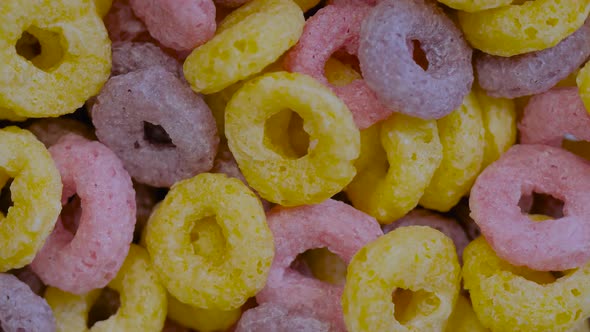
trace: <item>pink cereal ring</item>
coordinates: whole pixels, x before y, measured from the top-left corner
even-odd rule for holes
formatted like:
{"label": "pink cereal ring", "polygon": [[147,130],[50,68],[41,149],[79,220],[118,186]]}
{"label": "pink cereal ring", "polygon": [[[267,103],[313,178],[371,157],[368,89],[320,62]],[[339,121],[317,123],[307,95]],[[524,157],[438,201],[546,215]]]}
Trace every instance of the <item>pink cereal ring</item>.
{"label": "pink cereal ring", "polygon": [[[472,188],[470,199],[471,215],[480,228],[487,241],[501,258],[516,266],[524,266],[541,271],[561,271],[578,267],[590,261],[590,189],[590,165],[583,159],[563,149],[542,145],[515,145],[497,161],[483,171]],[[518,204],[522,196],[530,195],[534,192],[552,195],[564,202],[562,218],[540,222],[533,222],[527,215],[522,213]]]}
{"label": "pink cereal ring", "polygon": [[343,319],[341,300],[343,285],[335,285],[322,282],[316,279],[309,278],[290,268],[290,264],[296,259],[297,255],[302,253],[309,249],[326,247],[348,263],[354,254],[366,244],[383,234],[376,220],[346,204],[335,200],[329,199],[320,204],[301,206],[291,208],[275,207],[267,215],[267,221],[275,239],[275,255],[265,288],[257,294],[256,299],[259,304],[270,303],[282,306],[289,310],[305,315],[311,315],[318,320],[331,323],[331,331],[346,331]]}
{"label": "pink cereal ring", "polygon": [[560,147],[564,137],[579,140],[590,141],[590,116],[586,110],[576,87],[570,87],[566,88],[555,88],[531,98],[529,102],[525,108],[523,117],[518,125],[520,132],[520,142],[523,144],[542,144]]}
{"label": "pink cereal ring", "polygon": [[128,0],[114,0],[110,10],[103,19],[110,38],[112,42],[125,41],[151,41],[151,37],[145,25],[133,12]]}
{"label": "pink cereal ring", "polygon": [[313,77],[331,88],[333,92],[345,102],[352,114],[357,127],[364,129],[369,127],[373,124],[390,116],[394,110],[389,109],[379,102],[375,94],[362,79],[356,80],[345,86],[335,86],[329,83],[325,75],[324,67],[330,56],[340,49],[345,48],[346,52],[355,56],[358,52],[360,27],[363,20],[371,7],[356,5],[344,5],[340,6],[328,5],[320,10],[306,22],[303,33],[295,47],[287,53],[284,65],[287,70],[293,72],[299,72]]}
{"label": "pink cereal ring", "polygon": [[308,316],[289,312],[286,308],[269,303],[264,304],[248,310],[244,312],[236,328],[235,332],[284,332],[288,331],[307,332],[330,332],[329,324]]}
{"label": "pink cereal ring", "polygon": [[216,28],[215,13],[216,9],[212,0],[129,0],[134,12],[146,25],[151,35],[163,45],[178,51],[191,50],[203,44],[214,36]]}
{"label": "pink cereal ring", "polygon": [[105,287],[115,276],[127,255],[133,235],[136,215],[135,195],[130,177],[120,160],[107,147],[96,141],[91,141],[76,135],[71,134],[63,137],[57,144],[52,146],[49,150],[60,172],[63,184],[62,205],[66,205],[71,197],[77,194],[81,205],[81,211],[78,228],[74,235],[66,229],[62,220],[66,216],[62,213],[56,224],[56,227],[32,263],[32,268],[46,284],[57,287],[70,293],[83,294],[93,289]]}

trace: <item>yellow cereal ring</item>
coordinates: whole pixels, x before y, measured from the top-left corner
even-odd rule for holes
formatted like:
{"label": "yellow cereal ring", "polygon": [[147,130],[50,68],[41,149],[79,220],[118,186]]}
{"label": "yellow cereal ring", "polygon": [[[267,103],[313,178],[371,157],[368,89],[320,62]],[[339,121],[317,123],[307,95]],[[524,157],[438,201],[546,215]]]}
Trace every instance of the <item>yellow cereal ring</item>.
{"label": "yellow cereal ring", "polygon": [[443,158],[430,183],[420,200],[420,204],[424,207],[435,210],[445,212],[458,203],[462,196],[468,193],[481,169],[484,153],[483,147],[485,143],[484,137],[485,133],[480,106],[473,92],[465,97],[461,107],[438,121],[438,128],[440,140],[443,147]]}
{"label": "yellow cereal ring", "polygon": [[13,206],[9,208],[7,215],[2,217],[0,225],[0,272],[22,267],[30,263],[38,252],[53,229],[61,210],[62,183],[60,175],[49,153],[43,144],[30,132],[16,127],[8,127],[0,130],[0,187],[5,185],[9,178],[14,178],[10,187]]}
{"label": "yellow cereal ring", "polygon": [[[97,94],[110,75],[111,65],[111,54],[110,43],[104,24],[89,0],[21,0],[0,2],[0,19],[3,23],[0,28],[0,118],[31,117],[53,117],[73,112],[89,98]],[[40,42],[32,50],[30,41],[36,39]],[[21,36],[28,40],[18,43]]]}
{"label": "yellow cereal ring", "polygon": [[[155,212],[147,226],[146,243],[155,267],[168,291],[177,299],[182,302],[198,308],[228,310],[240,307],[248,298],[253,296],[264,286],[274,254],[274,245],[272,235],[266,223],[264,211],[259,200],[240,180],[229,178],[222,174],[203,173],[190,179],[184,180],[175,184]],[[222,257],[206,257],[194,251],[191,238],[192,226],[211,219],[206,217],[214,217],[225,238]],[[201,237],[206,230],[210,228],[200,230]]]}
{"label": "yellow cereal ring", "polygon": [[447,323],[446,332],[487,332],[490,331],[483,326],[477,317],[468,298],[462,295],[460,295],[457,300],[455,307]]}
{"label": "yellow cereal ring", "polygon": [[582,100],[585,106],[586,110],[590,113],[590,62],[589,60],[579,72],[577,76],[576,81],[579,91]]}
{"label": "yellow cereal ring", "polygon": [[172,320],[188,328],[198,331],[203,332],[224,331],[231,327],[241,316],[241,309],[238,308],[227,311],[211,309],[200,309],[183,303],[175,299],[172,295],[168,295],[168,317]]}
{"label": "yellow cereal ring", "polygon": [[[460,287],[460,268],[456,252],[452,240],[433,228],[418,226],[408,226],[399,228],[377,239],[360,250],[353,258],[348,267],[347,279],[342,298],[342,304],[346,326],[351,331],[439,331],[443,330],[456,302]],[[413,291],[412,297],[406,300],[407,305],[396,308],[392,300],[392,292],[397,288]],[[395,310],[401,311],[405,309],[394,317]]]}
{"label": "yellow cereal ring", "polygon": [[566,271],[564,276],[556,280],[549,272],[534,271],[524,267],[515,267],[500,259],[481,236],[465,248],[463,255],[464,266],[463,275],[465,288],[470,291],[473,307],[482,324],[494,331],[508,332],[513,331],[525,331],[529,332],[542,331],[568,331],[577,325],[580,319],[586,319],[590,313],[590,263],[573,271]]}
{"label": "yellow cereal ring", "polygon": [[452,8],[467,12],[476,12],[494,8],[502,7],[513,3],[513,0],[437,0],[440,2]]}
{"label": "yellow cereal ring", "polygon": [[537,51],[552,47],[582,26],[590,11],[590,0],[535,0],[474,13],[458,12],[459,22],[467,39],[472,46],[489,54],[508,57],[529,52]]}
{"label": "yellow cereal ring", "polygon": [[149,331],[160,332],[163,328],[166,316],[166,291],[159,281],[150,261],[149,255],[143,248],[132,244],[127,257],[116,277],[107,286],[119,292],[121,304],[116,314],[106,320],[97,322],[88,330],[87,325],[88,314],[94,302],[100,294],[100,290],[96,290],[84,295],[75,295],[50,287],[46,290],[45,298],[52,309],[56,319],[58,332],[76,332],[90,331],[95,332],[106,331],[132,331],[145,332]]}
{"label": "yellow cereal ring", "polygon": [[[229,145],[248,183],[265,199],[286,206],[319,203],[342,190],[352,179],[355,173],[353,162],[358,156],[360,148],[360,135],[345,104],[326,87],[309,76],[297,73],[278,72],[260,76],[245,84],[232,98],[226,108],[226,134]],[[306,155],[297,159],[290,155],[281,155],[281,146],[285,146],[285,132],[278,139],[270,139],[267,134],[277,132],[268,126],[267,119],[285,109],[291,109],[303,118],[303,128],[309,135],[310,144]]]}
{"label": "yellow cereal ring", "polygon": [[486,167],[490,164],[495,161],[516,142],[516,112],[514,100],[509,99],[488,97],[482,90],[476,89],[475,93],[481,109],[483,124],[485,131],[485,140],[484,155],[481,169]]}
{"label": "yellow cereal ring", "polygon": [[229,14],[220,24],[216,35],[208,42],[195,50],[189,55],[184,64],[185,77],[195,91],[207,94],[217,92],[233,84],[263,70],[266,66],[274,62],[287,50],[296,43],[302,32],[305,21],[301,9],[291,0],[254,0]]}
{"label": "yellow cereal ring", "polygon": [[104,17],[107,14],[111,7],[112,3],[113,0],[94,0],[95,6],[98,13],[100,17]]}
{"label": "yellow cereal ring", "polygon": [[[229,86],[218,92],[203,96],[204,100],[211,110],[216,122],[219,136],[223,139],[225,138],[225,109],[227,104],[233,95],[246,81],[240,81]],[[265,68],[260,74],[279,71],[283,71],[282,65],[283,59],[282,57]]]}
{"label": "yellow cereal ring", "polygon": [[347,195],[355,207],[369,214],[382,223],[390,223],[400,218],[416,206],[433,177],[443,158],[443,149],[438,134],[437,123],[433,120],[424,120],[400,114],[395,114],[389,119],[362,132],[361,155],[356,163],[358,174],[346,189]]}

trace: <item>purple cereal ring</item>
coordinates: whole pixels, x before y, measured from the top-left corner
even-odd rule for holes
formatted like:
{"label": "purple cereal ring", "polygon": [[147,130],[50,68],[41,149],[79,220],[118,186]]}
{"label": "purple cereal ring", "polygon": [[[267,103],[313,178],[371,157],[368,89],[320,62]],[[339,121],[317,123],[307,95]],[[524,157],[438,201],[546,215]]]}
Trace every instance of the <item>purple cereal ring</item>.
{"label": "purple cereal ring", "polygon": [[278,206],[272,209],[267,215],[267,221],[274,237],[275,245],[275,255],[265,288],[257,294],[256,299],[259,304],[270,303],[281,306],[305,315],[309,315],[319,320],[330,323],[332,331],[346,331],[343,319],[341,300],[343,285],[329,284],[316,279],[309,278],[290,268],[290,264],[302,253],[309,249],[325,247],[336,254],[348,264],[354,254],[366,244],[383,234],[376,220],[344,203],[329,199],[320,204],[286,208]]}
{"label": "purple cereal ring", "polygon": [[266,303],[262,305],[244,312],[238,323],[235,332],[289,332],[293,331],[302,332],[330,332],[330,326],[328,323],[320,321],[312,317],[291,312],[286,308],[269,303]]}
{"label": "purple cereal ring", "polygon": [[112,64],[111,75],[116,76],[139,70],[158,66],[163,68],[174,74],[179,78],[184,79],[184,76],[181,64],[175,59],[165,53],[157,46],[151,43],[145,42],[117,42],[112,44]]}
{"label": "purple cereal ring", "polygon": [[209,171],[212,167],[219,141],[215,122],[210,110],[203,100],[173,74],[160,67],[152,67],[111,78],[103,88],[92,110],[92,119],[96,129],[96,134],[100,141],[109,147],[123,162],[130,174],[136,181],[156,187],[169,187],[180,180],[192,177],[200,173]]}
{"label": "purple cereal ring", "polygon": [[[585,160],[563,149],[542,145],[516,145],[511,148],[497,161],[484,170],[476,181],[471,191],[470,200],[471,215],[480,228],[482,233],[499,257],[516,266],[524,266],[541,271],[561,271],[579,267],[590,260],[590,164]],[[535,222],[522,212],[518,204],[522,196],[530,195],[535,192],[550,195],[564,201],[563,211],[564,217],[540,222]]]}
{"label": "purple cereal ring", "polygon": [[[459,107],[470,90],[474,79],[471,61],[472,51],[461,32],[433,0],[385,0],[375,6],[362,24],[359,50],[358,55],[364,79],[384,104],[402,113],[425,119],[440,119]],[[414,61],[412,44],[415,40],[419,41],[429,63],[426,71]]]}
{"label": "purple cereal ring", "polygon": [[191,50],[203,44],[214,36],[216,28],[215,13],[216,9],[212,0],[129,0],[135,14],[144,22],[152,36],[165,46],[180,51]]}
{"label": "purple cereal ring", "polygon": [[45,300],[32,292],[28,285],[22,282],[12,275],[2,273],[0,276],[0,331],[7,332],[33,332],[37,331],[48,332],[54,332],[56,329],[56,323],[51,309]]}
{"label": "purple cereal ring", "polygon": [[546,91],[580,67],[590,56],[590,19],[574,33],[553,47],[539,51],[508,57],[495,56],[482,53],[478,53],[475,58],[475,62],[479,85],[492,97],[513,98],[541,93]]}
{"label": "purple cereal ring", "polygon": [[335,94],[344,101],[352,114],[356,125],[360,129],[365,129],[377,122],[388,118],[393,111],[382,104],[364,80],[358,79],[344,86],[336,86],[330,83],[326,77],[324,67],[331,56],[337,51],[344,48],[348,54],[356,56],[359,49],[359,42],[360,26],[371,7],[359,5],[346,5],[338,6],[330,5],[321,9],[306,22],[303,33],[295,47],[288,52],[285,61],[285,68],[290,71],[302,73],[313,77],[332,89]]}
{"label": "purple cereal ring", "polygon": [[388,233],[400,227],[413,226],[427,226],[436,229],[452,239],[455,245],[458,256],[461,262],[463,249],[470,243],[466,233],[461,226],[456,220],[442,216],[442,215],[423,209],[415,209],[403,217],[383,227],[383,232]]}
{"label": "purple cereal ring", "polygon": [[115,276],[127,255],[133,235],[136,215],[135,195],[129,175],[116,155],[98,141],[91,141],[76,135],[71,134],[64,137],[49,149],[62,178],[63,187],[62,202],[66,211],[68,200],[76,195],[79,199],[81,208],[78,227],[74,234],[65,227],[63,220],[64,215],[60,216],[52,233],[31,264],[32,268],[45,283],[71,293],[82,294],[94,289],[105,287]]}
{"label": "purple cereal ring", "polygon": [[542,144],[560,147],[564,138],[570,138],[574,140],[579,140],[590,141],[590,116],[587,112],[576,87],[568,88],[554,88],[542,94],[532,97],[525,108],[523,117],[518,125],[520,132],[520,142],[523,144]]}

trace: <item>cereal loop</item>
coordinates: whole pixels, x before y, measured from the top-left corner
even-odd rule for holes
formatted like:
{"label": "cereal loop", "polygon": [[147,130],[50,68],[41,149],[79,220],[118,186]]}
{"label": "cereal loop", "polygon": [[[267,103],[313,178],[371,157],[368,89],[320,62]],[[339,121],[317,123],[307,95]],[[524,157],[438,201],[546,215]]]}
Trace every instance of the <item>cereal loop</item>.
{"label": "cereal loop", "polygon": [[510,57],[501,57],[480,53],[475,59],[479,85],[491,96],[498,97],[513,98],[545,92],[567,77],[584,63],[590,55],[590,19],[583,26],[571,35],[559,42],[556,46],[539,51]]}
{"label": "cereal loop", "polygon": [[460,263],[461,262],[463,250],[470,242],[465,232],[457,220],[445,216],[440,214],[434,213],[424,209],[416,208],[402,218],[394,222],[383,227],[383,232],[388,233],[400,227],[417,226],[427,226],[435,229],[452,239],[455,246]]}
{"label": "cereal loop", "polygon": [[45,297],[52,309],[56,319],[58,332],[80,331],[100,332],[125,331],[160,332],[163,328],[166,316],[166,293],[164,288],[160,283],[151,263],[148,253],[142,248],[136,245],[131,245],[128,256],[115,278],[107,286],[120,294],[120,306],[117,312],[106,320],[96,322],[91,328],[87,328],[88,313],[100,294],[100,290],[95,290],[83,295],[74,295],[52,287],[47,289]]}
{"label": "cereal loop", "polygon": [[176,182],[210,170],[212,168],[219,141],[214,120],[209,109],[202,99],[172,73],[161,67],[153,67],[110,78],[101,92],[92,110],[92,121],[96,128],[96,134],[100,141],[113,150],[122,161],[129,173],[136,181],[157,187],[169,187]]}
{"label": "cereal loop", "polygon": [[108,148],[96,141],[90,141],[73,133],[64,137],[49,150],[60,172],[63,185],[62,203],[64,207],[75,194],[79,197],[81,214],[77,219],[78,226],[74,236],[65,226],[65,218],[73,218],[64,211],[58,220],[55,228],[43,247],[37,254],[32,264],[32,268],[46,284],[77,294],[83,294],[93,289],[105,287],[116,274],[127,255],[133,235],[136,218],[135,192],[132,186],[131,179],[120,160]]}
{"label": "cereal loop", "polygon": [[[240,180],[229,178],[221,174],[203,173],[193,178],[176,183],[161,204],[155,211],[147,226],[146,243],[155,267],[168,291],[177,299],[184,303],[200,308],[227,310],[234,309],[242,305],[249,297],[253,296],[264,286],[274,253],[272,235],[266,223],[263,209],[257,198]],[[191,230],[196,221],[197,225],[211,221],[213,217],[224,238],[224,251],[212,256],[196,251],[191,243]]]}
{"label": "cereal loop", "polygon": [[332,54],[342,48],[354,56],[358,53],[358,43],[361,24],[371,7],[366,6],[342,6],[328,5],[320,10],[306,22],[302,36],[294,48],[289,51],[285,60],[285,69],[294,72],[298,72],[309,75],[331,88],[337,96],[343,100],[353,115],[355,122],[360,129],[368,128],[373,124],[388,117],[393,111],[384,106],[361,77],[348,84],[339,86],[329,82],[325,68],[327,62]]}
{"label": "cereal loop", "polygon": [[[516,266],[523,266],[542,271],[559,271],[578,267],[590,261],[590,224],[586,221],[590,215],[590,193],[587,189],[590,185],[590,165],[584,160],[562,149],[540,145],[516,145],[509,150],[497,161],[484,170],[477,180],[471,191],[470,200],[471,215],[498,256]],[[563,213],[564,217],[554,220],[547,220],[543,222],[533,222],[522,212],[518,204],[522,196],[530,195],[534,192],[550,194],[564,201]]]}
{"label": "cereal loop", "polygon": [[304,22],[303,14],[300,8],[291,0],[254,0],[233,12],[224,19],[219,26],[216,35],[208,42],[195,50],[189,55],[184,64],[185,77],[195,91],[207,94],[217,92],[230,85],[261,71],[265,67],[278,59],[280,55],[296,43],[302,33]]}
{"label": "cereal loop", "polygon": [[375,217],[380,223],[387,224],[399,219],[416,206],[431,180],[443,157],[443,149],[439,139],[437,126],[435,120],[424,120],[407,116],[402,114],[395,114],[389,119],[361,132],[361,154],[356,163],[357,175],[351,183],[346,188],[347,195],[355,207]]}
{"label": "cereal loop", "polygon": [[340,302],[343,285],[332,285],[313,278],[309,278],[290,268],[291,263],[296,259],[297,255],[303,253],[309,249],[326,247],[348,263],[354,254],[366,244],[378,238],[382,233],[378,223],[371,217],[342,202],[331,200],[327,200],[320,204],[289,208],[277,207],[268,212],[267,220],[274,237],[276,253],[266,285],[257,295],[256,299],[259,304],[271,303],[283,306],[312,316],[322,321],[329,322],[333,331],[345,331]]}
{"label": "cereal loop", "polygon": [[467,194],[480,171],[484,155],[484,140],[485,130],[483,126],[482,113],[475,95],[471,92],[464,100],[462,105],[455,111],[437,122],[440,141],[444,152],[439,168],[435,171],[431,181],[420,200],[420,205],[426,208],[444,212],[449,210],[458,203],[462,196]]}
{"label": "cereal loop", "polygon": [[494,9],[474,13],[458,12],[459,21],[466,38],[473,47],[489,54],[507,57],[530,52],[543,50],[554,46],[581,27],[588,16],[590,9],[590,0],[536,0],[534,1],[526,1],[521,4],[514,4]]}
{"label": "cereal loop", "polygon": [[588,264],[575,270],[565,271],[565,275],[557,280],[551,273],[535,271],[522,267],[516,267],[497,257],[492,249],[481,236],[471,243],[464,251],[464,260],[463,275],[465,288],[470,292],[474,310],[483,325],[494,331],[529,331],[533,332],[550,331],[571,331],[575,325],[581,325],[576,321],[585,320],[590,313],[590,305],[587,300],[590,296],[590,265]]}
{"label": "cereal loop", "polygon": [[[360,136],[350,113],[342,101],[335,96],[328,88],[306,75],[295,73],[278,72],[264,75],[245,84],[232,98],[226,108],[226,134],[229,145],[248,183],[265,199],[286,206],[319,203],[337,193],[350,182],[355,173],[353,162],[359,155]],[[265,128],[266,120],[285,109],[291,109],[302,117],[304,130],[309,134],[309,147],[305,156],[298,158],[280,154],[280,146],[285,145],[285,133],[273,140],[268,137]]]}
{"label": "cereal loop", "polygon": [[41,248],[54,227],[61,208],[61,198],[62,186],[59,172],[46,148],[28,131],[15,127],[8,127],[0,130],[0,183],[3,187],[10,178],[14,179],[10,185],[11,197],[13,204],[9,209],[6,216],[0,215],[0,265],[0,271],[4,272],[14,268],[20,268],[30,263]]}
{"label": "cereal loop", "polygon": [[[0,103],[0,118],[29,117],[53,117],[73,112],[85,102],[88,98],[97,94],[109,76],[111,66],[110,43],[102,21],[89,1],[62,0],[23,1],[2,1],[0,5],[0,19],[3,23],[0,29]],[[41,45],[41,53],[35,51],[36,40]]]}
{"label": "cereal loop", "polygon": [[[342,298],[342,305],[347,328],[351,331],[437,331],[443,330],[455,304],[460,288],[460,267],[453,243],[450,239],[438,231],[429,227],[417,226],[410,226],[397,229],[377,239],[360,250],[353,258],[349,265],[347,279]],[[392,294],[398,287],[413,292],[405,308],[396,308],[392,300]],[[395,318],[394,311],[403,309],[400,320]]]}
{"label": "cereal loop", "polygon": [[542,144],[557,147],[561,147],[563,140],[568,137],[577,141],[581,140],[590,141],[590,116],[584,107],[577,88],[571,87],[569,88],[555,88],[544,93],[532,97],[525,108],[523,116],[518,126],[520,131],[520,140],[522,144]]}
{"label": "cereal loop", "polygon": [[[440,119],[460,106],[463,99],[469,93],[473,81],[472,50],[464,39],[460,31],[438,5],[430,0],[386,0],[381,2],[371,10],[362,24],[358,57],[364,79],[383,104],[401,113],[425,119]],[[417,41],[422,45],[428,64],[427,69],[423,69],[413,58],[413,41]]]}
{"label": "cereal loop", "polygon": [[56,329],[56,323],[52,313],[51,309],[45,300],[32,292],[28,285],[24,283],[12,275],[8,274],[0,273],[0,324],[2,332],[24,332],[33,331],[54,332]]}
{"label": "cereal loop", "polygon": [[235,332],[285,332],[289,331],[306,332],[327,332],[332,331],[329,324],[308,316],[292,312],[283,307],[269,303],[267,303],[246,311],[242,316],[236,328]]}
{"label": "cereal loop", "polygon": [[191,50],[203,44],[210,39],[214,35],[216,27],[215,16],[216,9],[212,0],[129,0],[134,12],[145,24],[151,35],[164,46],[180,51]]}

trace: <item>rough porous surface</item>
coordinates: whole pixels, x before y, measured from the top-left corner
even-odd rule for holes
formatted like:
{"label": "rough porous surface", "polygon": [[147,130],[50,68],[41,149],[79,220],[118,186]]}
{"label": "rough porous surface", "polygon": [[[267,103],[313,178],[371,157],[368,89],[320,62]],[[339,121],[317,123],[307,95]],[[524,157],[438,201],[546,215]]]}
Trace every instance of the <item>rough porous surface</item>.
{"label": "rough porous surface", "polygon": [[210,110],[203,100],[173,74],[161,67],[153,67],[111,78],[104,87],[92,110],[92,117],[97,137],[120,157],[129,173],[136,181],[157,187],[168,187],[180,180],[192,177],[200,173],[208,171],[212,168],[219,141],[215,122]]}
{"label": "rough porous surface", "polygon": [[113,62],[111,75],[116,76],[139,70],[158,66],[164,68],[175,75],[179,78],[184,79],[184,75],[182,71],[182,66],[178,61],[165,53],[157,46],[151,43],[145,42],[115,42],[112,47],[112,52]]}
{"label": "rough porous surface", "polygon": [[193,49],[209,40],[214,34],[216,29],[215,12],[215,6],[212,0],[129,0],[135,14],[144,22],[152,36],[165,46],[180,51]]}
{"label": "rough porous surface", "polygon": [[290,268],[290,264],[295,260],[297,256],[309,249],[325,247],[342,258],[344,262],[348,263],[356,252],[366,244],[378,238],[382,232],[376,220],[344,203],[329,199],[320,204],[299,206],[291,208],[275,207],[267,215],[267,221],[274,237],[275,243],[275,257],[264,289],[257,294],[256,298],[258,303],[273,303],[304,314],[311,315],[330,324],[331,331],[345,331],[340,301],[344,285],[334,285],[322,282],[316,279],[309,278]]}
{"label": "rough porous surface", "polygon": [[[585,160],[567,151],[558,148],[542,145],[515,145],[497,161],[484,170],[477,180],[471,191],[470,200],[471,215],[480,228],[482,233],[499,257],[516,266],[522,266],[541,271],[561,271],[578,267],[590,261],[590,224],[588,220],[590,213],[590,164]],[[522,196],[531,195],[533,192],[547,194],[564,201],[563,218],[536,222],[521,212],[521,208],[518,204]]]}
{"label": "rough porous surface", "polygon": [[402,218],[390,224],[384,226],[383,229],[384,233],[388,233],[397,228],[409,226],[427,226],[435,229],[441,232],[453,240],[460,261],[461,261],[463,249],[468,245],[470,241],[460,224],[455,220],[429,211],[424,209],[415,209]]}
{"label": "rough porous surface", "polygon": [[291,332],[295,331],[300,332],[330,332],[330,324],[320,321],[312,317],[289,312],[289,310],[283,307],[268,303],[249,310],[244,313],[237,326],[235,332]]}
{"label": "rough porous surface", "polygon": [[520,132],[520,141],[524,144],[542,144],[560,147],[564,138],[575,140],[579,140],[590,141],[590,116],[585,108],[577,88],[573,87],[570,88],[555,88],[550,90],[545,93],[532,97],[525,108],[523,117],[518,125]]}
{"label": "rough porous surface", "polygon": [[50,307],[44,299],[33,293],[29,287],[14,276],[9,274],[0,274],[0,329],[4,332],[24,332],[33,331],[54,332],[56,329],[55,319]]}
{"label": "rough porous surface", "polygon": [[[463,37],[461,32],[433,0],[384,0],[374,7],[364,21],[361,29],[360,44],[358,55],[364,79],[385,105],[399,112],[426,119],[438,119],[448,114],[460,106],[463,99],[470,91],[473,80],[473,71],[471,62],[472,50]],[[428,68],[426,71],[413,60],[412,40],[419,41],[428,61]]]}
{"label": "rough porous surface", "polygon": [[[45,283],[71,293],[82,294],[94,289],[105,287],[116,275],[127,255],[132,239],[136,216],[135,198],[130,176],[114,153],[101,143],[72,134],[64,137],[55,145],[48,149],[60,173],[63,184],[62,203],[64,208],[55,228],[31,264],[33,269]],[[67,215],[69,200],[75,195],[80,198],[80,208],[70,212],[75,216]],[[76,213],[80,213],[77,230],[73,232],[67,229],[65,219],[70,218],[76,219]]]}
{"label": "rough porous surface", "polygon": [[590,56],[590,19],[581,28],[555,46],[543,50],[510,57],[502,57],[479,53],[475,58],[475,62],[479,84],[489,95],[494,97],[513,98],[545,92],[581,66]]}

